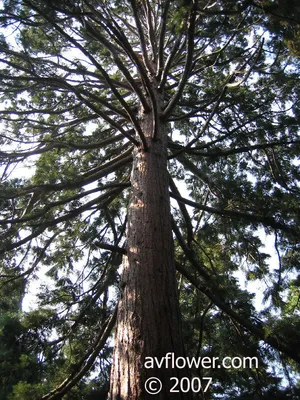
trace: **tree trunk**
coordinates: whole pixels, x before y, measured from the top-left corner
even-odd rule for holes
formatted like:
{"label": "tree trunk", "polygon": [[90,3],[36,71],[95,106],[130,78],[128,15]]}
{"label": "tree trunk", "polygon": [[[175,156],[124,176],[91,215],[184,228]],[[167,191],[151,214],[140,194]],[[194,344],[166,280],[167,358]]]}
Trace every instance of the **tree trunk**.
{"label": "tree trunk", "polygon": [[[159,361],[168,353],[174,353],[175,357],[184,355],[175,272],[173,243],[172,236],[169,191],[169,181],[167,167],[167,138],[163,122],[157,129],[157,140],[152,140],[153,124],[153,113],[142,114],[141,126],[149,147],[147,151],[136,148],[133,154],[133,166],[131,178],[132,192],[128,213],[127,254],[123,261],[123,272],[121,285],[122,291],[119,303],[114,355],[111,376],[110,400],[140,399],[153,399],[153,395],[148,394],[144,386],[148,378],[157,377],[162,383],[162,390],[154,399],[189,399],[189,393],[170,393],[170,387],[174,385],[175,381],[170,381],[170,377],[188,376],[187,371],[168,368],[145,368],[145,357],[156,357]],[[153,383],[152,388],[157,387],[158,383]]]}

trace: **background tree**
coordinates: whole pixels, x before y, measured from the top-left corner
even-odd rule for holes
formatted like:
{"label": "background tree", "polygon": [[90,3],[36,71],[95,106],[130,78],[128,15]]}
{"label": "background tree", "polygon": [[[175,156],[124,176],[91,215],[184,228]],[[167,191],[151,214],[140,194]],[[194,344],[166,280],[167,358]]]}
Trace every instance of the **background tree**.
{"label": "background tree", "polygon": [[[191,374],[198,377],[213,376],[213,383],[204,398],[242,399],[297,398],[296,372],[299,361],[299,158],[299,61],[285,42],[289,31],[286,10],[275,8],[275,2],[137,1],[13,1],[3,1],[1,13],[1,153],[1,252],[2,284],[19,281],[28,285],[37,277],[47,276],[47,280],[39,289],[37,309],[20,315],[21,325],[36,344],[33,354],[38,371],[36,382],[23,375],[11,390],[10,399],[85,399],[106,394],[111,360],[112,344],[108,339],[117,320],[111,384],[111,398],[142,398],[145,378],[155,375],[164,379],[189,371],[147,370],[142,367],[145,356],[164,356],[168,351],[191,356],[257,356],[260,364],[258,369],[239,369],[191,370]],[[248,280],[265,283],[265,306],[260,312],[253,307],[253,295],[239,285],[237,272],[245,274]],[[269,256],[262,242],[262,231],[272,237],[278,261],[274,269],[268,263]],[[279,370],[284,371],[286,386],[283,390]],[[294,22],[299,8],[293,6],[291,14]],[[279,25],[273,29],[271,20],[279,17]],[[160,398],[169,398],[167,385]],[[173,398],[189,398],[185,392]],[[292,31],[296,39],[297,20]],[[183,322],[182,335],[178,304]],[[123,276],[119,276],[123,256]],[[28,169],[22,177],[20,167]]]}
{"label": "background tree", "polygon": [[[1,383],[0,394],[1,398],[6,400],[13,389],[13,387],[22,381],[27,381],[29,384],[38,383],[42,377],[40,373],[41,369],[38,364],[38,352],[36,350],[37,345],[36,341],[37,337],[33,332],[29,330],[22,324],[21,309],[21,305],[24,294],[24,281],[17,275],[18,269],[10,265],[10,270],[5,272],[10,275],[10,280],[5,279],[5,275],[1,275],[0,292],[1,296],[0,307],[1,312],[0,321],[0,369]],[[12,272],[16,274],[17,280],[14,280],[11,276]]]}
{"label": "background tree", "polygon": [[300,18],[300,7],[296,0],[290,0],[285,2],[275,1],[261,1],[257,2],[253,1],[252,5],[258,9],[260,9],[263,16],[264,23],[269,31],[274,35],[273,40],[277,38],[281,44],[285,45],[289,48],[290,52],[293,56],[299,57],[300,53],[300,40],[299,36]]}

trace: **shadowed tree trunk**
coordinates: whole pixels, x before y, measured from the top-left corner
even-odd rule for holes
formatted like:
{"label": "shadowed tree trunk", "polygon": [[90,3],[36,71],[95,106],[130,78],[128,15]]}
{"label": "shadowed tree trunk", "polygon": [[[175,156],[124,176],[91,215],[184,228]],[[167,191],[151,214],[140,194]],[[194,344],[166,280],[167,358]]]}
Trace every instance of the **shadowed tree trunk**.
{"label": "shadowed tree trunk", "polygon": [[156,377],[161,380],[163,387],[160,393],[156,395],[156,399],[177,398],[189,398],[187,393],[183,394],[177,393],[171,395],[169,388],[175,384],[169,378],[173,376],[187,376],[187,371],[162,368],[148,369],[144,367],[145,357],[157,357],[159,361],[169,352],[182,357],[184,353],[181,333],[179,307],[175,275],[174,254],[172,235],[167,164],[167,138],[163,121],[156,128],[156,139],[153,141],[154,119],[152,113],[142,113],[141,127],[146,138],[148,147],[147,152],[140,148],[135,149],[133,155],[133,165],[131,178],[132,194],[129,205],[127,241],[127,254],[123,261],[122,291],[119,306],[117,325],[116,340],[111,377],[111,390],[110,395],[112,400],[123,399],[129,399],[154,398],[144,390],[144,385],[149,377]]}

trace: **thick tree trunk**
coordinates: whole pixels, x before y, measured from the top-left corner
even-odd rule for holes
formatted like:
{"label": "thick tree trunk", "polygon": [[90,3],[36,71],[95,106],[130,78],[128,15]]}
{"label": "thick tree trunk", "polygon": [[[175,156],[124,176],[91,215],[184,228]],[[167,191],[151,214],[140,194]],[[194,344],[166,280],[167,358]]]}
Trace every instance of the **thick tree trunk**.
{"label": "thick tree trunk", "polygon": [[[132,186],[132,194],[129,207],[127,239],[127,256],[124,257],[122,283],[122,291],[119,303],[117,326],[111,378],[110,398],[114,400],[137,399],[189,399],[189,394],[170,393],[170,387],[174,385],[174,381],[170,381],[170,377],[187,376],[187,371],[175,370],[171,368],[145,368],[145,357],[155,357],[159,360],[168,353],[174,353],[175,357],[184,355],[181,331],[174,261],[174,253],[172,237],[167,162],[167,140],[163,124],[157,128],[157,140],[152,140],[153,125],[151,112],[142,116],[142,128],[147,140],[149,148],[146,152],[141,149],[135,149],[131,180]],[[155,396],[148,394],[144,386],[149,377],[157,377],[162,383],[162,391]],[[158,387],[158,383],[153,383],[152,388]]]}

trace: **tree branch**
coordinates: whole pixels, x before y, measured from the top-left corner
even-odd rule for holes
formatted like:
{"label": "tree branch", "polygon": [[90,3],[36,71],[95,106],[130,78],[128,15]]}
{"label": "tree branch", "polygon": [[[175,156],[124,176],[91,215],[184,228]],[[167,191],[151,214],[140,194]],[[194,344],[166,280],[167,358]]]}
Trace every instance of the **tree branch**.
{"label": "tree branch", "polygon": [[194,36],[195,30],[196,12],[198,1],[193,1],[193,5],[191,10],[189,14],[188,26],[187,37],[187,46],[185,64],[183,72],[179,83],[177,89],[175,93],[164,110],[163,116],[166,120],[172,112],[182,94],[189,76],[192,67],[194,50]]}
{"label": "tree branch", "polygon": [[199,281],[195,278],[182,266],[178,263],[176,263],[176,269],[189,281],[204,294],[217,306],[240,325],[245,329],[250,332],[259,339],[263,341],[274,349],[278,350],[292,359],[299,363],[300,363],[300,352],[294,346],[290,346],[281,336],[281,338],[275,335],[271,335],[266,332],[262,326],[256,326],[247,319],[243,318],[239,313],[237,313],[227,304],[219,297],[216,290],[212,291],[207,285],[199,283]]}
{"label": "tree branch", "polygon": [[86,373],[92,366],[99,353],[104,346],[116,322],[117,316],[117,306],[110,318],[101,330],[94,343],[92,346],[80,361],[74,366],[75,370],[70,376],[57,387],[53,390],[47,394],[42,397],[42,400],[60,400],[64,394],[66,394],[73,387],[79,382]]}
{"label": "tree branch", "polygon": [[287,233],[297,238],[299,237],[299,233],[297,229],[293,227],[288,226],[282,223],[277,221],[272,217],[267,216],[263,215],[259,215],[249,212],[244,212],[233,210],[229,210],[219,209],[207,206],[202,205],[193,201],[180,197],[170,191],[170,196],[180,202],[180,201],[197,209],[205,211],[212,214],[222,215],[220,216],[227,217],[237,219],[246,220],[253,223],[254,222],[261,224],[264,226],[268,226],[274,229],[278,229]]}

